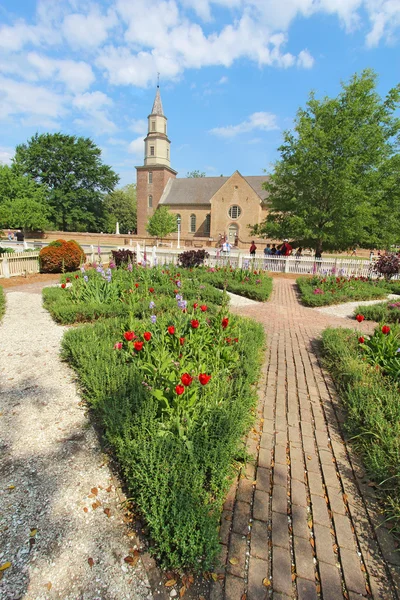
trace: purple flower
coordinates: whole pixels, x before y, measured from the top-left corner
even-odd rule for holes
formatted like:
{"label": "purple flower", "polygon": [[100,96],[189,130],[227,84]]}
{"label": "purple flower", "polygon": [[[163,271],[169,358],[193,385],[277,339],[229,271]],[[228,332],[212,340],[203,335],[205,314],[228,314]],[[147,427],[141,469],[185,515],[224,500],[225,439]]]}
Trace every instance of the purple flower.
{"label": "purple flower", "polygon": [[155,307],[155,305],[154,301],[152,301],[149,303],[149,307],[150,309],[154,309]]}
{"label": "purple flower", "polygon": [[99,265],[100,266],[96,267],[96,271],[99,273],[103,273],[104,272],[102,267]]}
{"label": "purple flower", "polygon": [[85,272],[85,268],[84,265],[81,265],[80,269],[83,274]]}
{"label": "purple flower", "polygon": [[175,299],[176,297],[177,302],[178,301],[182,300],[182,296],[180,294],[176,294]]}
{"label": "purple flower", "polygon": [[86,275],[85,274],[83,278],[85,282],[88,282],[88,276]]}
{"label": "purple flower", "polygon": [[110,261],[109,264],[109,268],[111,269],[115,269],[116,267],[115,263],[112,261]]}
{"label": "purple flower", "polygon": [[157,318],[156,315],[151,315],[150,320],[151,318],[151,321],[153,324],[156,323]]}
{"label": "purple flower", "polygon": [[176,281],[176,283],[177,287],[181,287],[181,281],[177,280],[179,281]]}
{"label": "purple flower", "polygon": [[129,263],[127,267],[127,270],[130,272],[132,272],[132,263]]}
{"label": "purple flower", "polygon": [[396,354],[400,354],[400,347],[396,350]]}
{"label": "purple flower", "polygon": [[108,275],[106,278],[107,282],[111,283],[112,278],[111,275]]}
{"label": "purple flower", "polygon": [[183,300],[179,300],[181,301],[178,301],[178,308],[179,308],[183,310],[187,308],[187,301]]}

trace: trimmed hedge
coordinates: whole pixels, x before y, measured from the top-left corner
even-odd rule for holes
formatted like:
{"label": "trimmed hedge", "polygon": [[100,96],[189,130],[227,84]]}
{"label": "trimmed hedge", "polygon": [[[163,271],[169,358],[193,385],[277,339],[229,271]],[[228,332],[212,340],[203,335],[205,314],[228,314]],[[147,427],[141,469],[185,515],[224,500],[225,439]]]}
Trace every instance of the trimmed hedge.
{"label": "trimmed hedge", "polygon": [[225,289],[230,292],[257,301],[263,302],[267,301],[272,291],[272,278],[261,271],[253,271],[238,269],[220,268],[218,269],[205,269],[200,271],[198,276],[202,280],[211,284],[220,289]]}
{"label": "trimmed hedge", "polygon": [[354,314],[362,314],[366,320],[370,320],[378,322],[392,323],[396,323],[400,322],[400,297],[399,301],[393,300],[373,305],[360,305],[355,309]]}
{"label": "trimmed hedge", "polygon": [[[143,385],[143,377],[134,360],[121,360],[121,351],[112,349],[115,343],[127,329],[139,331],[148,326],[132,318],[107,320],[67,331],[63,340],[63,355],[77,371],[84,395],[104,426],[106,437],[112,445],[120,463],[131,495],[147,524],[152,542],[151,550],[163,566],[200,572],[212,568],[220,552],[218,530],[223,503],[234,473],[234,462],[245,454],[243,437],[253,422],[256,403],[255,385],[259,376],[264,335],[261,324],[229,315],[230,324],[239,334],[237,346],[240,356],[233,375],[223,372],[213,374],[212,383],[203,390],[206,399],[194,405],[191,420],[174,432],[169,421],[160,415],[160,405],[149,388]],[[168,314],[156,321],[163,332],[174,315]],[[161,335],[153,331],[154,336]]]}
{"label": "trimmed hedge", "polygon": [[396,529],[400,532],[400,417],[399,386],[390,378],[383,375],[381,370],[373,367],[365,360],[357,340],[358,334],[350,329],[328,329],[323,332],[323,341],[324,361],[337,386],[342,400],[347,410],[345,425],[346,430],[353,438],[354,447],[361,453],[370,478],[377,483],[388,510],[389,516],[393,518]]}
{"label": "trimmed hedge", "polygon": [[41,273],[61,273],[67,271],[73,271],[79,268],[80,264],[84,263],[86,258],[84,251],[76,241],[72,240],[68,241],[59,239],[42,248],[39,254],[40,266]]}

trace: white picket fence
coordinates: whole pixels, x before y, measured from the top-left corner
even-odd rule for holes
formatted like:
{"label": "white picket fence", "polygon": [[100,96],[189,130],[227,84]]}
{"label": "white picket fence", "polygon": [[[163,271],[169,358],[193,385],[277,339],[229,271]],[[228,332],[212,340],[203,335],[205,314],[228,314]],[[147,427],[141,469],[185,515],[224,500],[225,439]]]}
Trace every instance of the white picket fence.
{"label": "white picket fence", "polygon": [[29,274],[39,273],[39,251],[33,251],[31,252],[21,252],[10,254],[4,254],[0,255],[0,278],[7,278],[13,276],[22,276]]}
{"label": "white picket fence", "polygon": [[[372,270],[372,263],[367,260],[357,260],[349,258],[323,258],[318,260],[313,257],[305,257],[297,258],[293,256],[287,257],[260,256],[252,257],[246,254],[234,256],[211,256],[204,262],[208,267],[230,266],[243,269],[260,270],[277,273],[290,273],[300,275],[315,274],[345,276],[365,276],[374,277],[375,275]],[[22,252],[11,254],[4,254],[0,256],[0,278],[37,273],[39,273],[39,250],[30,252]],[[154,248],[147,248],[145,253],[138,245],[136,249],[138,262],[146,261],[150,266],[174,264],[178,263],[178,254]],[[85,254],[88,263],[99,263],[99,253],[90,251]],[[103,264],[107,264],[111,257],[111,251],[101,251],[100,257]]]}

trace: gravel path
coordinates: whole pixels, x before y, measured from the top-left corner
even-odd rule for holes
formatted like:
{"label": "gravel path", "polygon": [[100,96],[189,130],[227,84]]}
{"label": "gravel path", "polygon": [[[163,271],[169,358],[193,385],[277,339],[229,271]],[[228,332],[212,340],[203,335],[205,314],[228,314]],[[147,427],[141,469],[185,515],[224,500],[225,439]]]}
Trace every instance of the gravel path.
{"label": "gravel path", "polygon": [[7,294],[7,309],[0,330],[0,566],[11,563],[10,567],[0,571],[0,597],[4,600],[36,600],[56,598],[67,600],[117,599],[150,600],[152,596],[144,566],[140,560],[133,568],[124,561],[137,542],[134,532],[125,524],[111,472],[96,435],[81,404],[70,368],[59,360],[60,341],[66,328],[55,325],[44,309],[39,294],[11,290]]}
{"label": "gravel path", "polygon": [[226,292],[230,298],[230,306],[233,307],[249,306],[254,305],[258,305],[256,304],[262,305],[263,303],[247,298],[246,297],[237,295],[230,292]]}
{"label": "gravel path", "polygon": [[[323,307],[315,308],[315,310],[324,314],[337,317],[346,318],[354,318],[354,309],[361,305],[365,305],[365,306],[382,303],[386,299],[378,299],[380,300],[363,301],[351,302]],[[399,295],[391,294],[387,296],[387,300],[395,299],[399,299]]]}

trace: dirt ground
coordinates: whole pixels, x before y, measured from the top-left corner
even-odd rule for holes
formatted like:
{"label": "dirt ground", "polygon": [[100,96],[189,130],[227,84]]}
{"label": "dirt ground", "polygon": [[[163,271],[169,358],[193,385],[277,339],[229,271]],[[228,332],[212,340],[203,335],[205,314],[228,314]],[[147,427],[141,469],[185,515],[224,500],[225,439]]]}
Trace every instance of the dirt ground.
{"label": "dirt ground", "polygon": [[51,284],[59,281],[60,274],[32,274],[32,275],[12,277],[8,278],[4,278],[0,279],[0,286],[4,288],[8,288],[17,287],[24,285],[28,285],[38,283],[47,282]]}

